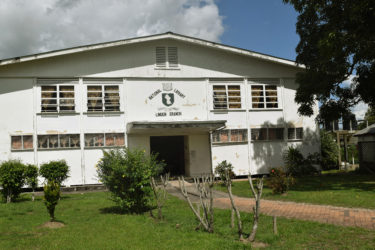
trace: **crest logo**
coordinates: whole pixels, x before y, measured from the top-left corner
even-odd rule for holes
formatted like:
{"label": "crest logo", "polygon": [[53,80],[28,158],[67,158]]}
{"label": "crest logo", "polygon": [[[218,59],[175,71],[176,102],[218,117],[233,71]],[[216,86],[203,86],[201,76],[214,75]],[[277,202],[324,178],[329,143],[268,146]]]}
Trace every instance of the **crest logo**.
{"label": "crest logo", "polygon": [[162,102],[165,106],[169,107],[170,106],[174,103],[174,94],[172,93],[162,93]]}
{"label": "crest logo", "polygon": [[163,91],[171,91],[173,89],[172,84],[173,83],[162,83],[163,89]]}

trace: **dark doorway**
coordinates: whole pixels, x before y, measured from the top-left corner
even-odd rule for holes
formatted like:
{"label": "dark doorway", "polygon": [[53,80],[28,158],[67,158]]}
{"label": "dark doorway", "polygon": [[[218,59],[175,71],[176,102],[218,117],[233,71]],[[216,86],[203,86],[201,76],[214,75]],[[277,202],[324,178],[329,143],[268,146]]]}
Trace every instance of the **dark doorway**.
{"label": "dark doorway", "polygon": [[184,175],[185,173],[184,147],[184,136],[150,136],[150,148],[152,153],[158,153],[158,160],[164,160],[166,164],[165,171],[170,173],[170,174],[175,176],[180,175]]}

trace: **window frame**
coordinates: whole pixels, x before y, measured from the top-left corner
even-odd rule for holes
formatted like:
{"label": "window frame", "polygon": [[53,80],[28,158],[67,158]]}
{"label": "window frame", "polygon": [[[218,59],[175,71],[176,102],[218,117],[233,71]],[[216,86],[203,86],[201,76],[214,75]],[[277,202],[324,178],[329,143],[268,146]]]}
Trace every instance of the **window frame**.
{"label": "window frame", "polygon": [[[85,149],[98,148],[117,148],[125,146],[125,133],[123,132],[107,132],[105,133],[84,133],[84,147]],[[103,141],[103,145],[101,146],[91,146],[86,144],[86,135],[102,135]],[[123,139],[123,145],[109,145],[111,146],[106,145],[107,143],[106,135],[112,135],[114,134],[118,134],[122,135]]]}
{"label": "window frame", "polygon": [[[53,82],[49,83],[47,82],[43,82],[39,84],[40,90],[40,113],[45,114],[52,114],[57,113],[68,114],[75,113],[77,108],[76,101],[76,91],[75,82],[70,82],[64,83],[66,82],[57,83]],[[43,100],[56,100],[56,104],[46,104],[48,107],[48,105],[52,106],[56,106],[56,110],[52,111],[44,111],[43,108]],[[67,107],[70,105],[63,104],[60,103],[61,100],[73,100],[73,105],[71,105],[74,108],[71,110],[61,110],[61,107]],[[43,93],[56,93],[56,97],[52,98],[48,97],[43,97]],[[60,93],[73,93],[73,97],[60,97]],[[43,91],[43,87],[54,87],[57,89],[54,91]],[[73,87],[73,91],[60,90],[61,87]]]}
{"label": "window frame", "polygon": [[[250,131],[250,138],[251,142],[280,142],[285,141],[285,128],[283,127],[260,127],[258,128],[251,128]],[[262,140],[260,139],[254,140],[253,137],[253,131],[256,130],[263,130],[261,129],[266,130],[266,139]],[[270,136],[269,129],[282,129],[282,138],[280,139],[270,139]],[[278,133],[276,132],[275,132],[276,134]]]}
{"label": "window frame", "polygon": [[[176,46],[156,46],[154,51],[155,53],[155,68],[158,69],[179,69],[180,66],[178,52],[178,47]],[[164,62],[160,63],[158,63],[158,55],[162,54],[161,53],[158,49],[163,49],[164,51]],[[171,61],[173,54],[173,49],[175,52],[175,59],[176,63],[172,63]]]}
{"label": "window frame", "polygon": [[[80,134],[78,133],[70,133],[68,134],[38,134],[37,137],[37,150],[76,150],[81,148],[81,143]],[[43,136],[57,136],[57,147],[50,147],[49,144],[50,146],[49,138],[47,139],[47,143],[48,147],[46,148],[39,147],[39,138]],[[61,141],[60,137],[62,137],[63,136],[69,136],[69,145],[70,143],[70,136],[77,136],[78,138],[78,146],[72,147],[61,147]]]}
{"label": "window frame", "polygon": [[[240,129],[225,129],[213,131],[211,138],[212,144],[231,144],[244,143],[248,143],[248,129],[244,128]],[[244,132],[244,135],[243,133],[242,138],[245,140],[239,141],[240,140],[232,141],[232,133],[233,131],[237,131],[240,133],[241,133],[240,131]],[[221,138],[220,132],[221,133],[223,132],[227,132],[227,135],[228,141],[219,141],[215,139],[213,139],[217,136],[220,138]],[[214,134],[218,133],[218,135],[216,135]]]}
{"label": "window frame", "polygon": [[[34,139],[33,135],[29,134],[20,135],[14,134],[15,135],[10,135],[11,141],[10,145],[11,151],[33,151],[34,149]],[[21,148],[19,149],[13,148],[13,138],[15,137],[21,137]],[[31,137],[32,147],[30,148],[25,148],[24,145],[24,137]]]}
{"label": "window frame", "polygon": [[[287,130],[287,140],[290,141],[299,141],[303,140],[304,135],[304,131],[303,127],[288,127]],[[293,129],[293,133],[294,137],[293,135],[294,138],[290,138],[289,135],[289,130]],[[299,132],[298,134],[297,130],[301,130],[301,138],[297,138],[297,135],[299,135]]]}
{"label": "window frame", "polygon": [[[250,107],[248,108],[251,110],[278,110],[282,109],[282,105],[280,89],[280,79],[274,80],[264,79],[266,80],[250,80],[248,81],[250,98],[249,103]],[[252,87],[254,86],[262,86],[262,96],[259,96],[259,98],[263,98],[263,102],[253,102],[253,98],[255,98],[258,96],[253,96],[253,91]],[[266,91],[267,93],[266,87],[268,86],[275,86],[276,88],[276,96],[267,96]],[[271,97],[275,97],[277,98],[277,102],[267,102],[267,98],[273,98]],[[263,107],[259,108],[260,107],[253,107],[253,103],[263,104]],[[272,103],[277,103],[277,107],[267,107],[267,104],[271,104]]]}
{"label": "window frame", "polygon": [[[244,110],[243,97],[243,84],[238,82],[239,83],[219,83],[211,82],[210,85],[212,102],[211,103],[211,110],[216,111],[227,111],[240,110]],[[215,108],[215,94],[214,96],[215,91],[214,88],[215,86],[219,86],[217,87],[224,86],[225,88],[225,94],[226,102],[225,100],[226,108]],[[240,98],[240,102],[231,102],[230,103],[229,98]],[[234,93],[235,92],[239,92],[239,96],[230,96],[229,93],[230,91]],[[230,88],[232,86],[238,86],[240,90],[229,90],[229,86]],[[233,105],[240,104],[240,108],[231,108],[230,105],[231,104]],[[223,90],[219,90],[219,92],[222,91]]]}
{"label": "window frame", "polygon": [[[86,96],[85,94],[86,100],[86,111],[88,114],[95,113],[115,113],[122,112],[121,95],[121,83],[117,82],[117,83],[113,82],[109,83],[104,83],[100,82],[96,83],[92,82],[87,82],[88,83],[85,83]],[[106,97],[106,93],[117,93],[118,95],[118,110],[106,110],[106,99],[110,98]],[[89,101],[96,99],[101,101],[101,110],[90,110],[89,107]],[[101,93],[101,97],[97,97],[97,98],[93,97],[89,97],[89,93],[92,92],[98,92],[99,94],[99,91],[89,91],[89,87],[99,87],[101,88],[100,93]],[[106,91],[106,87],[112,87],[110,86],[119,88],[118,89],[117,91]]]}

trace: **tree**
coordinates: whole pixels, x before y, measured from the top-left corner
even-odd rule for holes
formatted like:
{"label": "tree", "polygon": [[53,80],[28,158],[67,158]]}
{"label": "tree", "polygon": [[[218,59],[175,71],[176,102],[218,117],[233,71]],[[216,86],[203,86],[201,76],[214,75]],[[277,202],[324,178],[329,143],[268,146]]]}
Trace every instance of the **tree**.
{"label": "tree", "polygon": [[38,167],[34,165],[30,164],[29,164],[25,166],[25,173],[26,183],[32,190],[32,201],[36,200],[35,199],[35,191],[38,186]]}
{"label": "tree", "polygon": [[323,169],[326,170],[333,169],[337,168],[338,160],[338,156],[339,152],[338,147],[335,141],[333,136],[330,132],[323,130],[320,131],[321,149],[321,164]]}
{"label": "tree", "polygon": [[1,163],[0,166],[0,187],[1,187],[0,191],[4,199],[9,203],[13,201],[18,197],[22,190],[22,188],[25,183],[25,165],[21,161],[17,160],[9,160]]}
{"label": "tree", "polygon": [[359,125],[359,129],[361,129],[366,128],[367,124],[370,125],[375,124],[375,107],[373,107],[369,106],[368,110],[366,111],[364,119],[365,121]]}
{"label": "tree", "polygon": [[[371,0],[340,0],[336,1],[320,0],[282,0],[292,5],[299,14],[296,29],[300,37],[300,41],[296,49],[297,54],[296,63],[306,65],[306,70],[298,73],[296,81],[299,85],[296,93],[295,100],[300,106],[298,110],[300,114],[309,116],[313,115],[313,107],[316,101],[321,102],[321,113],[324,118],[338,119],[346,114],[352,106],[362,101],[371,105],[375,105],[375,8],[375,2]],[[340,84],[349,78],[352,74],[356,74],[349,88]]]}

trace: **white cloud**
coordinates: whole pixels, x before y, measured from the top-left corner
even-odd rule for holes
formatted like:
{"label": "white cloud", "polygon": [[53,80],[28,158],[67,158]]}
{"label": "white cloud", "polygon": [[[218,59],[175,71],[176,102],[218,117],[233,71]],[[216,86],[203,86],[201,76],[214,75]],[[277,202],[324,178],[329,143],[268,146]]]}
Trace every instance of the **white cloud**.
{"label": "white cloud", "polygon": [[365,114],[368,108],[368,105],[362,102],[361,102],[356,105],[357,106],[352,107],[351,111],[355,114],[357,120],[361,120],[364,119]]}
{"label": "white cloud", "polygon": [[351,87],[351,85],[352,81],[355,76],[356,75],[350,75],[347,80],[346,80],[341,83],[343,85],[341,86],[347,88]]}
{"label": "white cloud", "polygon": [[0,59],[81,45],[123,39],[131,37],[148,35],[170,31],[213,41],[220,41],[220,37],[225,31],[218,7],[213,0],[100,0],[0,0]]}

